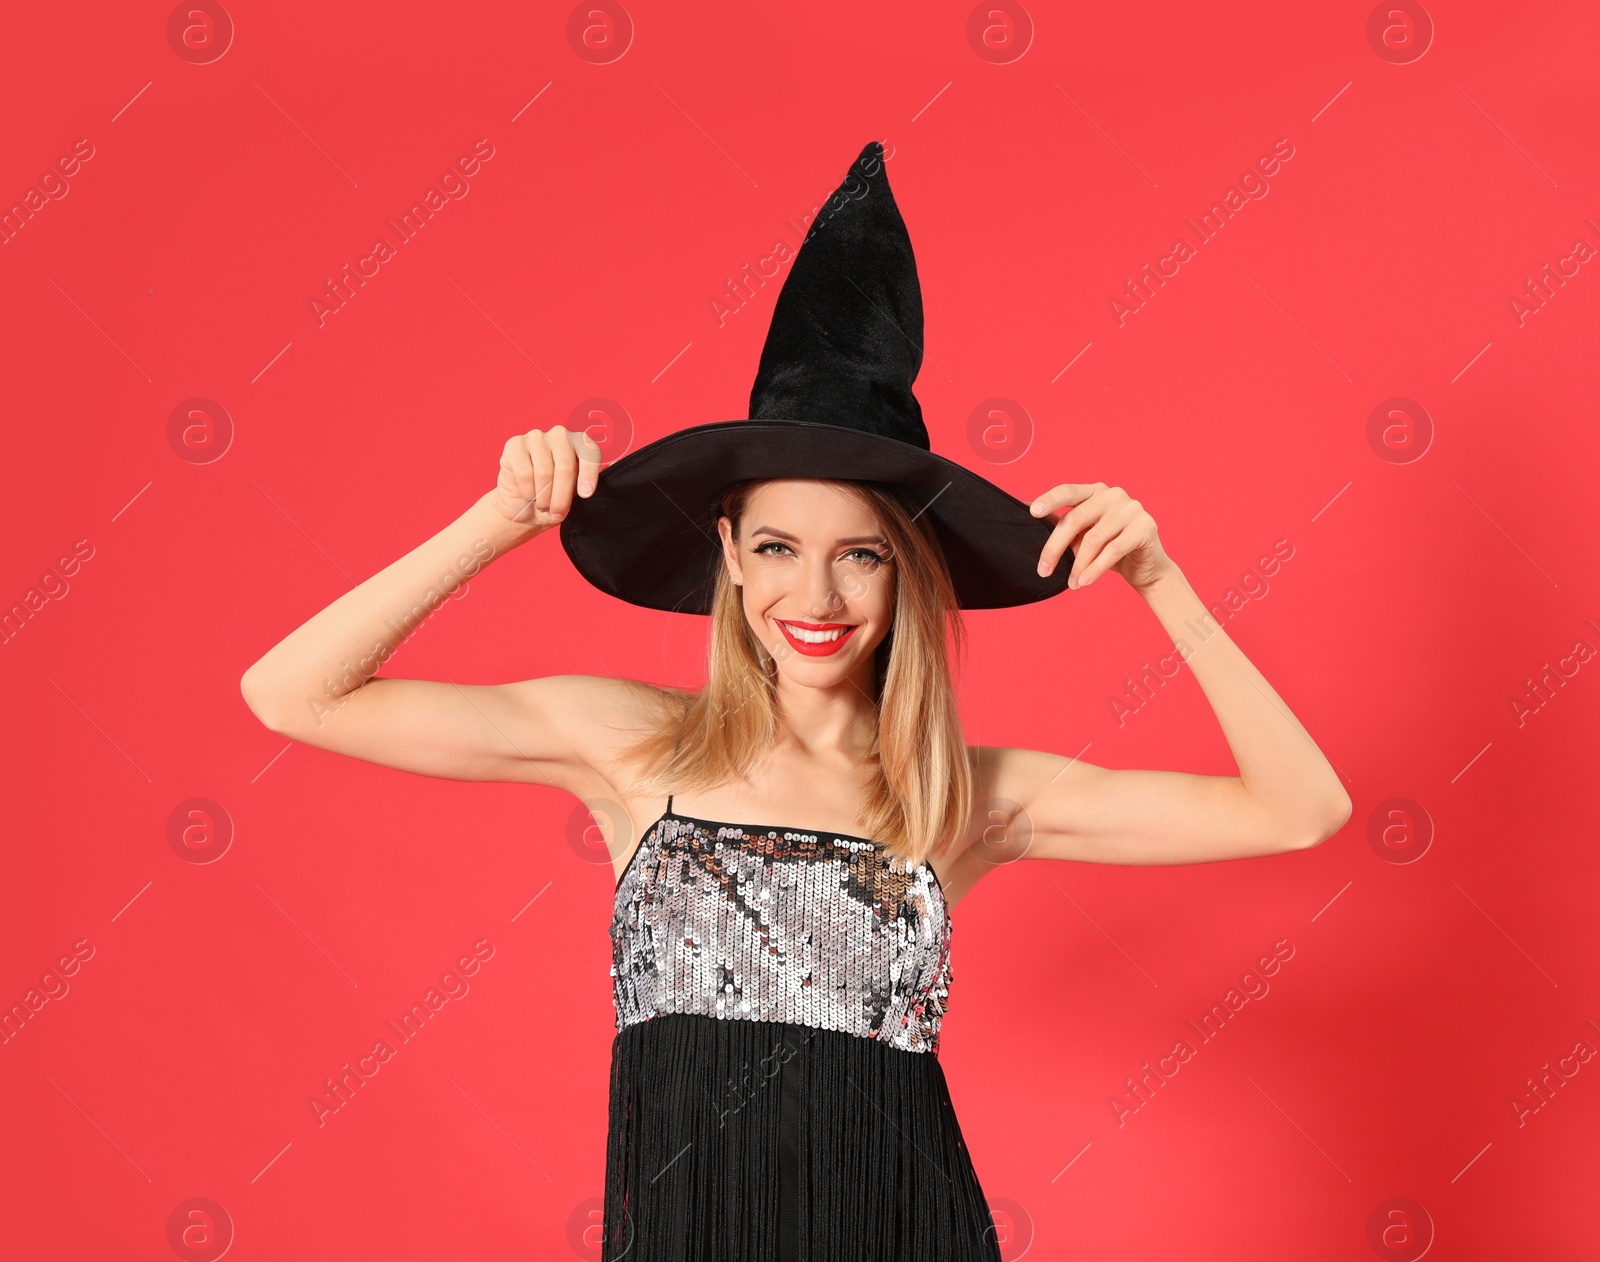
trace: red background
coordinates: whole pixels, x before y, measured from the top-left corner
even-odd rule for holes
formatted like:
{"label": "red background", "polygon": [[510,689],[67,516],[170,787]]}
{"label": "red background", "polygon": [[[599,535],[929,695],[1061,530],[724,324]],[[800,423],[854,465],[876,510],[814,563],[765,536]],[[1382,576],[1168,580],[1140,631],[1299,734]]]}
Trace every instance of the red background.
{"label": "red background", "polygon": [[[1522,1123],[1511,1102],[1581,1039],[1600,1049],[1592,774],[1600,684],[1594,481],[1598,257],[1519,318],[1509,300],[1581,240],[1599,249],[1594,6],[1436,4],[1431,45],[1370,39],[1364,4],[1033,8],[1028,46],[962,4],[669,5],[628,0],[631,35],[571,37],[563,6],[234,4],[225,55],[170,40],[162,6],[24,7],[8,14],[0,205],[13,205],[81,138],[94,154],[0,250],[8,413],[0,602],[11,609],[82,539],[70,588],[8,625],[0,662],[9,745],[0,1008],[55,989],[0,1047],[6,1253],[64,1258],[205,1258],[203,1231],[170,1247],[168,1225],[191,1197],[222,1207],[241,1259],[594,1257],[611,1021],[607,856],[583,844],[581,805],[554,792],[427,780],[286,743],[253,720],[237,690],[244,669],[297,624],[452,520],[490,484],[504,438],[607,399],[617,453],[686,425],[743,415],[778,280],[719,324],[710,300],[800,226],[876,137],[917,250],[928,317],[921,397],[936,447],[1026,498],[1062,480],[1121,484],[1153,511],[1169,552],[1336,764],[1356,805],[1348,827],[1319,849],[1264,860],[1148,869],[1026,861],[991,876],[955,910],[955,984],[941,1060],[1009,1258],[1292,1258],[1590,1256],[1600,1060],[1583,1065]],[[1045,748],[1106,765],[1232,773],[1226,742],[1187,670],[1120,721],[1111,701],[1171,644],[1142,600],[1112,580],[1025,610],[976,613],[962,691],[971,740]],[[629,608],[584,586],[550,536],[490,568],[416,634],[385,672],[483,683],[570,671],[700,680],[704,622]],[[308,1103],[480,939],[494,954],[430,1025],[320,1126]],[[320,324],[310,300],[482,138],[494,154],[435,219]],[[1109,301],[1281,139],[1294,155],[1214,238],[1120,325]],[[1293,958],[1122,1125],[1109,1104],[1282,939]],[[224,810],[233,839],[220,858],[169,844],[169,817],[196,796]],[[1019,426],[1008,448],[968,442],[968,415],[1000,397]],[[225,408],[231,426],[168,442],[169,415],[195,397]],[[1398,398],[1426,420],[1369,440],[1369,415]],[[61,989],[44,977],[78,941],[94,952]],[[1414,1206],[1375,1249],[1368,1228],[1394,1197]],[[1262,585],[1260,562],[1280,540],[1293,555]]]}

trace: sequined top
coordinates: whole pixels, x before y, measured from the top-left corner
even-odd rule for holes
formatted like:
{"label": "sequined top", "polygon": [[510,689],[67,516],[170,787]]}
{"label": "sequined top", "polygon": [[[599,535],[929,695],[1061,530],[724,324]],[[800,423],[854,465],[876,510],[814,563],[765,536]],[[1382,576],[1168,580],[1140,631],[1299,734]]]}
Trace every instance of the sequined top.
{"label": "sequined top", "polygon": [[938,877],[926,862],[913,866],[866,838],[780,829],[757,829],[675,815],[669,809],[644,836],[616,888],[611,926],[613,987],[618,1030],[666,1013],[696,1013],[720,1018],[792,1022],[878,1040],[905,1051],[936,1053],[950,985],[951,922]]}

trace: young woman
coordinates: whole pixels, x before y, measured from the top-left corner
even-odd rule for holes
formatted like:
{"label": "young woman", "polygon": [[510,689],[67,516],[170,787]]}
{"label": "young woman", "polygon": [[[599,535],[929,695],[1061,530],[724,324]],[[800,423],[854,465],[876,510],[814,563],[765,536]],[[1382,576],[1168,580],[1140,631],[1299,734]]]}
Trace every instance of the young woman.
{"label": "young woman", "polygon": [[[1318,747],[1194,594],[1140,503],[1105,483],[1056,485],[1028,507],[931,451],[910,386],[920,362],[921,311],[905,233],[882,174],[882,147],[868,145],[845,187],[867,189],[815,221],[777,303],[748,420],[682,430],[604,468],[593,441],[558,425],[509,440],[495,486],[447,528],[313,617],[248,669],[241,687],[251,710],[273,730],[311,745],[428,776],[552,785],[594,805],[618,876],[611,921],[618,1034],[612,1043],[604,1259],[999,1260],[998,1241],[935,1053],[950,988],[950,913],[989,870],[1020,858],[1160,865],[1262,856],[1316,845],[1343,826],[1351,803]],[[1213,707],[1240,770],[1236,777],[1104,768],[1046,752],[964,744],[950,655],[961,643],[960,609],[1038,601],[1114,572],[1133,586],[1173,638]],[[694,692],[619,678],[567,675],[485,686],[374,677],[412,611],[440,599],[439,574],[501,555],[559,525],[568,554],[589,582],[635,604],[710,614],[708,683]],[[1212,624],[1198,646],[1182,637]]]}

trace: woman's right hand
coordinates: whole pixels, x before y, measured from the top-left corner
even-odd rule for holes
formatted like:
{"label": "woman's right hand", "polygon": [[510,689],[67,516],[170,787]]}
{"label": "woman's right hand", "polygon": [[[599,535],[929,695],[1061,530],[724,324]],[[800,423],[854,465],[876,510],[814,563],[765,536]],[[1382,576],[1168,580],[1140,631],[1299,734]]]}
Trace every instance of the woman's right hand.
{"label": "woman's right hand", "polygon": [[596,487],[602,461],[600,449],[586,431],[569,431],[565,426],[556,425],[544,430],[535,430],[510,438],[503,449],[493,501],[498,512],[510,522],[543,530],[556,525],[570,512],[574,492],[587,499]]}

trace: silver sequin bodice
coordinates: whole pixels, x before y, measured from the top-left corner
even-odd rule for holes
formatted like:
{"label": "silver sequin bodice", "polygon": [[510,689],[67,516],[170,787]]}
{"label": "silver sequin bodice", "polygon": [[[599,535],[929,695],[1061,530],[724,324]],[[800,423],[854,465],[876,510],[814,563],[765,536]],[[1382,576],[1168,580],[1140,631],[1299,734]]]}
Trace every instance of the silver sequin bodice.
{"label": "silver sequin bodice", "polygon": [[926,862],[908,870],[905,862],[868,840],[780,829],[752,829],[676,815],[668,812],[645,835],[617,887],[611,926],[614,997],[618,1030],[666,1013],[700,1014],[720,1018],[792,1022],[875,1039],[906,1051],[935,1053],[949,992],[951,923],[937,877]]}

